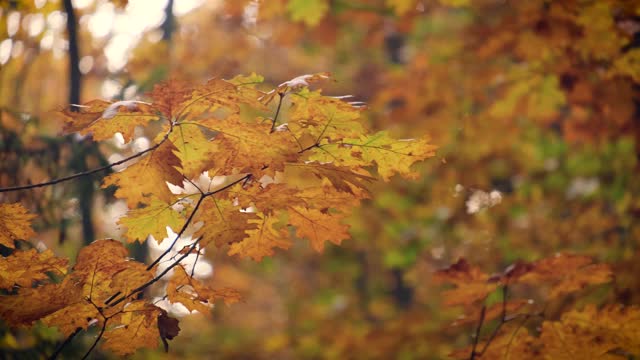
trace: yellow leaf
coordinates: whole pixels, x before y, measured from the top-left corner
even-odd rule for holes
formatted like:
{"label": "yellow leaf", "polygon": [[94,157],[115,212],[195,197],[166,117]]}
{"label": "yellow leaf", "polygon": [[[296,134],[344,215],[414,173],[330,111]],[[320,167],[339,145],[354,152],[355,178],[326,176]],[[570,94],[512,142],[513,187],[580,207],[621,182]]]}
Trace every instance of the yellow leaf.
{"label": "yellow leaf", "polygon": [[118,132],[122,134],[126,142],[131,141],[136,126],[145,126],[151,121],[160,119],[160,112],[155,108],[147,103],[136,101],[120,101],[112,103],[101,100],[93,100],[81,106],[74,108],[78,111],[73,111],[66,109],[62,111],[66,121],[65,130],[67,133],[72,132],[78,132],[82,135],[93,134],[93,138],[98,141],[110,139]]}
{"label": "yellow leaf", "polygon": [[178,231],[183,225],[185,221],[184,216],[179,212],[173,209],[171,205],[154,198],[147,207],[129,210],[125,216],[119,219],[118,223],[127,227],[126,235],[128,242],[133,242],[137,241],[144,242],[150,234],[160,243],[167,235],[166,226],[171,227],[174,231]]}
{"label": "yellow leaf", "polygon": [[426,159],[435,155],[435,146],[430,144],[428,138],[416,139],[392,139],[385,130],[369,136],[364,135],[357,139],[345,139],[341,142],[324,144],[319,150],[315,150],[310,159],[322,162],[332,162],[339,166],[362,166],[377,165],[378,173],[384,181],[389,181],[392,176],[397,173],[406,178],[416,179],[419,174],[411,170],[411,166],[415,163]]}
{"label": "yellow leaf", "polygon": [[35,235],[35,233],[31,227],[31,220],[36,217],[36,215],[30,214],[27,211],[20,203],[16,203],[12,204],[0,204],[0,245],[2,245],[10,248],[14,248],[14,241],[19,239],[26,240]]}
{"label": "yellow leaf", "polygon": [[104,179],[102,187],[105,188],[112,185],[119,187],[114,196],[126,200],[129,208],[133,209],[137,208],[139,204],[150,204],[155,197],[169,204],[175,197],[168,188],[167,182],[178,185],[182,184],[183,176],[177,169],[180,165],[180,159],[174,154],[177,150],[171,142],[166,141],[151,153],[141,159],[141,160],[122,171],[108,176]]}

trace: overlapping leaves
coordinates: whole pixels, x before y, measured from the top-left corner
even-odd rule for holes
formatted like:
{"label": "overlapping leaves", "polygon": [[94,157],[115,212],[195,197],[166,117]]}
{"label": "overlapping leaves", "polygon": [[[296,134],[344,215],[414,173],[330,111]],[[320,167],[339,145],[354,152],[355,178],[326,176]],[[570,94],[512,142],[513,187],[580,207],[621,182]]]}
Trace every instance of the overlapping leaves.
{"label": "overlapping leaves", "polygon": [[[240,294],[231,288],[213,289],[186,272],[179,262],[192,253],[203,254],[202,249],[212,243],[219,247],[228,246],[228,254],[260,260],[292,245],[294,238],[307,238],[313,249],[322,252],[327,242],[338,244],[350,237],[346,219],[362,199],[369,197],[368,186],[379,176],[386,181],[395,173],[413,179],[412,165],[433,155],[434,147],[425,140],[394,140],[386,132],[370,135],[359,120],[360,106],[307,89],[309,84],[327,79],[327,73],[299,76],[266,93],[255,88],[263,80],[259,75],[240,76],[228,81],[216,79],[194,86],[176,81],[157,85],[145,101],[92,101],[61,112],[65,119],[67,131],[93,136],[94,140],[107,140],[120,133],[126,142],[133,140],[137,128],[161,120],[161,129],[148,149],[131,155],[123,161],[128,167],[104,178],[103,187],[116,186],[115,196],[126,201],[129,211],[119,221],[128,242],[145,241],[150,235],[161,242],[167,235],[167,226],[177,232],[168,249],[148,266],[128,259],[128,252],[120,241],[101,239],[82,249],[72,269],[67,271],[67,260],[57,258],[50,252],[16,250],[0,264],[0,286],[8,291],[0,303],[0,316],[11,325],[29,325],[39,320],[68,336],[82,329],[100,328],[97,340],[117,355],[127,355],[142,347],[156,347],[161,339],[165,346],[180,331],[177,323],[163,310],[137,296],[173,269],[173,275],[165,290],[169,302],[183,304],[187,309],[206,313],[217,299],[229,304],[240,300]],[[29,238],[34,234],[28,225],[32,217],[18,204],[0,206],[0,244],[13,249],[15,240]],[[169,261],[169,267],[155,274],[156,266],[172,250],[177,253]],[[172,249],[187,232],[193,236],[190,244],[182,249]],[[285,103],[292,104],[289,110],[282,107]],[[200,181],[209,176],[209,185]],[[283,101],[287,97],[296,97],[289,102]]]}

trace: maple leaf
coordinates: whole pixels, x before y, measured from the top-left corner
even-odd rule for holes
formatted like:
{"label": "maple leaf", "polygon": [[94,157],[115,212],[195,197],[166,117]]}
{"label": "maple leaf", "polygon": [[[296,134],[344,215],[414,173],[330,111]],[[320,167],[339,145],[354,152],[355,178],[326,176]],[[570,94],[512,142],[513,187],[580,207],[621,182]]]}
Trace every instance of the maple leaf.
{"label": "maple leaf", "polygon": [[552,298],[582,289],[589,285],[602,284],[612,280],[613,274],[609,266],[605,264],[592,264],[593,260],[589,257],[576,255],[564,254],[559,254],[555,256],[539,260],[532,263],[530,267],[517,278],[518,282],[522,283],[537,284],[548,283],[552,285],[549,295]]}
{"label": "maple leaf", "polygon": [[215,148],[202,132],[200,128],[194,124],[180,124],[175,126],[169,137],[170,141],[174,144],[177,150],[176,154],[180,161],[182,172],[186,178],[191,179],[198,177],[204,171],[211,169],[215,162],[216,155]]}
{"label": "maple leaf", "polygon": [[237,291],[230,289],[215,290],[210,288],[198,280],[190,277],[182,266],[177,266],[172,277],[167,286],[167,297],[171,303],[182,303],[187,309],[205,314],[209,313],[211,306],[218,300],[222,300],[228,305],[239,301],[241,298]]}
{"label": "maple leaf", "polygon": [[201,238],[200,245],[203,249],[209,244],[213,242],[218,247],[240,241],[245,237],[245,231],[256,228],[256,224],[248,222],[258,217],[253,213],[241,212],[239,207],[233,206],[230,200],[225,200],[212,198],[204,201],[195,218],[195,223],[201,221],[205,224],[199,229],[198,229],[194,236]]}
{"label": "maple leaf", "polygon": [[307,188],[300,191],[297,196],[308,204],[313,204],[314,207],[319,208],[328,208],[335,209],[345,214],[350,214],[352,209],[360,204],[361,199],[368,198],[370,194],[365,191],[356,192],[354,188],[355,196],[350,193],[338,190],[330,181],[325,179],[321,185]]}
{"label": "maple leaf", "polygon": [[40,253],[36,249],[31,249],[26,251],[17,250],[0,262],[0,288],[7,289],[17,285],[21,287],[31,287],[35,281],[45,280],[49,278],[48,272],[60,275],[66,274],[67,270],[68,259],[55,257],[54,253],[50,249]]}
{"label": "maple leaf", "polygon": [[321,145],[321,151],[316,151],[309,159],[324,162],[335,162],[339,166],[367,166],[377,164],[378,173],[384,181],[389,181],[392,175],[399,174],[406,178],[415,179],[419,174],[410,169],[413,164],[435,155],[436,147],[430,144],[428,138],[416,139],[403,139],[399,140],[391,138],[386,130],[370,136],[363,135],[358,139],[345,139],[341,142]]}
{"label": "maple leaf", "polygon": [[93,138],[98,141],[110,139],[117,133],[121,133],[125,141],[128,142],[132,139],[134,132],[136,126],[145,126],[151,121],[160,119],[160,112],[150,104],[138,101],[120,101],[112,103],[101,100],[93,100],[81,106],[73,106],[78,111],[73,111],[66,109],[61,112],[65,119],[65,133],[78,132],[82,135],[92,134]]}
{"label": "maple leaf", "polygon": [[640,355],[640,337],[637,332],[640,327],[640,309],[636,307],[626,307],[614,305],[598,310],[593,306],[588,306],[583,310],[572,310],[564,314],[559,322],[545,321],[542,325],[542,329],[539,341],[544,347],[544,354],[546,358],[561,359],[589,359],[593,358],[616,359],[621,357],[615,353],[627,354],[631,357]]}
{"label": "maple leaf", "polygon": [[296,236],[303,238],[308,238],[311,242],[312,247],[318,252],[323,252],[324,248],[324,242],[329,241],[339,246],[342,240],[350,239],[349,226],[342,223],[343,215],[329,213],[328,211],[324,212],[317,209],[312,209],[301,207],[291,207],[289,214],[289,223],[296,227]]}
{"label": "maple leaf", "polygon": [[[366,188],[375,180],[366,170],[356,167],[337,166],[331,163],[322,163],[309,161],[304,163],[297,163],[287,164],[286,173],[287,177],[294,176],[300,177],[308,182],[308,176],[302,176],[308,174],[312,174],[321,179],[325,178],[334,186],[336,190],[349,193],[353,196],[359,197],[370,192]],[[357,191],[356,187],[362,191]]]}
{"label": "maple leaf", "polygon": [[320,91],[314,91],[312,92],[307,89],[302,89],[292,101],[292,106],[289,112],[289,120],[287,125],[294,135],[302,140],[306,136],[313,138],[312,144],[305,144],[305,146],[310,146],[314,144],[321,144],[323,140],[336,141],[346,138],[359,136],[367,132],[360,119],[361,109],[350,104],[340,99],[332,97],[322,96]]}
{"label": "maple leaf", "polygon": [[140,203],[145,204],[149,204],[155,197],[169,204],[176,197],[171,192],[166,183],[168,182],[175,185],[182,185],[183,176],[176,168],[180,166],[180,160],[174,153],[178,151],[173,144],[167,141],[163,143],[155,150],[150,154],[144,157],[139,161],[120,172],[109,175],[103,181],[103,188],[113,185],[118,187],[115,193],[115,196],[126,200],[129,208],[135,209]]}
{"label": "maple leaf", "polygon": [[270,215],[279,210],[292,206],[308,205],[306,201],[298,196],[300,193],[299,189],[289,187],[286,183],[273,183],[263,187],[260,183],[254,183],[252,186],[235,191],[230,191],[230,195],[236,197],[239,204],[245,208],[253,207],[265,214]]}
{"label": "maple leaf", "polygon": [[127,227],[125,234],[129,242],[133,242],[137,241],[144,242],[150,234],[160,243],[167,235],[167,225],[173,229],[177,229],[181,228],[186,220],[182,214],[172,208],[171,204],[168,204],[158,199],[154,198],[146,207],[130,210],[123,217],[119,219],[118,223]]}
{"label": "maple leaf", "polygon": [[461,305],[471,305],[485,299],[489,293],[493,292],[497,287],[496,282],[491,281],[489,276],[476,267],[472,267],[465,259],[461,258],[458,262],[445,269],[437,271],[434,276],[434,280],[440,283],[452,283],[457,287],[452,290],[448,290],[443,293],[444,300],[444,304],[448,306]]}
{"label": "maple leaf", "polygon": [[153,279],[153,273],[147,270],[144,264],[128,259],[128,251],[120,241],[109,239],[95,241],[82,249],[78,255],[76,264],[73,268],[73,276],[83,276],[85,281],[82,295],[99,305],[103,305],[117,292],[124,294]]}
{"label": "maple leaf", "polygon": [[26,240],[35,235],[35,233],[31,227],[31,220],[37,216],[30,213],[19,203],[12,204],[0,204],[0,245],[15,249],[14,241],[20,239]]}
{"label": "maple leaf", "polygon": [[[67,306],[77,303],[82,293],[82,284],[72,280],[65,278],[60,284],[47,284],[34,288],[21,288],[16,295],[0,295],[0,317],[12,326],[25,325],[30,325],[35,321],[43,318]],[[83,325],[88,326],[85,316]]]}
{"label": "maple leaf", "polygon": [[286,162],[296,161],[299,155],[295,141],[290,134],[284,131],[277,131],[271,134],[271,123],[264,121],[256,123],[250,123],[236,117],[232,117],[224,120],[214,119],[207,119],[197,122],[210,130],[218,132],[214,142],[216,155],[215,164],[215,173],[223,174],[242,173],[251,173],[260,178],[259,174],[264,173],[273,175],[277,171],[282,171]]}
{"label": "maple leaf", "polygon": [[144,301],[134,301],[127,304],[121,312],[112,319],[119,324],[104,333],[104,340],[102,347],[111,351],[118,356],[123,356],[131,354],[137,350],[144,347],[149,348],[154,348],[158,346],[158,340],[159,336],[158,327],[158,318],[161,314],[162,310],[156,306],[149,304]]}
{"label": "maple leaf", "polygon": [[256,261],[260,261],[265,256],[270,256],[274,254],[274,248],[288,249],[291,245],[288,234],[285,233],[283,229],[278,230],[273,226],[279,223],[278,214],[268,215],[261,213],[257,213],[258,218],[248,222],[257,225],[257,228],[245,231],[248,235],[242,241],[232,244],[228,252],[229,255],[238,255],[242,257],[250,257]]}

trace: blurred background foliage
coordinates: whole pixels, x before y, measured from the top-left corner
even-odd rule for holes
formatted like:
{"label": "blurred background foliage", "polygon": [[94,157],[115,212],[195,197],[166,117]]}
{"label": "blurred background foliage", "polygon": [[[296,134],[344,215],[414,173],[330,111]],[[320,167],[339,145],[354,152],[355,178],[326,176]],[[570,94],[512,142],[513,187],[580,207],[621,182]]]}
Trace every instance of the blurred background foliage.
{"label": "blurred background foliage", "polygon": [[[34,183],[103,165],[150,146],[145,129],[128,145],[117,139],[97,146],[87,139],[57,136],[62,124],[54,112],[70,102],[83,102],[96,98],[137,99],[159,81],[177,79],[195,82],[257,72],[272,86],[302,74],[331,71],[336,82],[326,84],[324,94],[350,94],[369,105],[364,117],[375,129],[387,129],[406,138],[428,133],[439,147],[438,155],[423,165],[420,179],[374,185],[374,196],[351,221],[353,239],[317,255],[305,242],[260,263],[231,258],[211,248],[201,276],[219,285],[237,288],[245,297],[244,303],[213,308],[212,313],[182,316],[180,336],[172,342],[169,354],[151,350],[137,354],[135,359],[258,358],[361,358],[438,359],[470,343],[474,325],[450,326],[460,313],[442,306],[441,287],[432,281],[433,272],[463,257],[486,272],[502,271],[516,260],[536,260],[562,251],[591,256],[614,267],[616,278],[611,285],[543,304],[546,319],[557,319],[564,311],[588,303],[640,304],[639,251],[640,183],[637,179],[640,126],[640,5],[635,1],[351,0],[163,0],[52,0],[0,1],[0,186]],[[22,201],[38,214],[36,247],[46,247],[73,258],[80,247],[96,238],[120,236],[114,221],[127,209],[108,192],[99,192],[100,175],[79,182],[0,196],[1,201]],[[60,339],[55,330],[37,327],[32,332],[2,328],[0,350],[9,357],[35,357],[51,352]],[[73,343],[65,354],[72,359],[93,341],[88,336]],[[69,5],[75,13],[77,38],[69,38]],[[521,295],[535,302],[542,289],[525,289]],[[80,83],[72,85],[70,67],[79,69]],[[150,250],[140,245],[134,253],[144,259]],[[74,41],[78,48],[77,64],[71,55]],[[69,87],[81,91],[75,101]],[[109,358],[110,354],[94,353],[97,358]]]}

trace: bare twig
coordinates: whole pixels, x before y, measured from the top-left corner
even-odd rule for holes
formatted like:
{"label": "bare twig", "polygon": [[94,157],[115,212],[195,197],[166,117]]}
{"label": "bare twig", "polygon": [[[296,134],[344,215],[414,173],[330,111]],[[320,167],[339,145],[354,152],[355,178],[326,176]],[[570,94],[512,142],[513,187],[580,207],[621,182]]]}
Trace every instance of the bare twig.
{"label": "bare twig", "polygon": [[480,318],[474,336],[474,340],[471,353],[470,356],[470,360],[474,360],[476,357],[476,355],[480,355],[480,354],[476,352],[476,349],[479,341],[481,329],[482,329],[483,324],[486,312],[486,305],[483,305],[482,309],[481,310]]}
{"label": "bare twig", "polygon": [[10,187],[0,188],[0,193],[7,192],[25,190],[48,186],[54,185],[60,183],[82,177],[91,175],[95,173],[101,172],[122,164],[139,157],[149,152],[153,151],[163,144],[167,140],[171,130],[170,130],[160,142],[147,149],[115,162],[101,167],[78,173],[45,182],[34,184]]}
{"label": "bare twig", "polygon": [[82,358],[82,360],[87,359],[88,357],[95,348],[102,337],[105,331],[107,324],[108,320],[109,319],[105,318],[101,329],[95,341]]}
{"label": "bare twig", "polygon": [[173,241],[169,247],[149,265],[148,264],[147,270],[151,269],[161,261],[166,255],[170,253],[175,246],[177,242],[184,233],[189,225],[192,221],[197,211],[206,197],[204,193],[202,193],[197,202],[190,215],[183,226],[180,230],[176,235]]}
{"label": "bare twig", "polygon": [[278,93],[279,97],[279,101],[277,107],[276,112],[273,119],[271,128],[270,132],[273,133],[275,130],[276,123],[281,109],[282,104],[285,94],[281,93]]}
{"label": "bare twig", "polygon": [[64,341],[54,352],[51,356],[48,357],[49,360],[55,360],[59,356],[62,351],[73,339],[82,329],[83,328],[79,327],[75,329],[75,331],[70,334]]}
{"label": "bare twig", "polygon": [[502,309],[499,322],[494,330],[484,345],[482,349],[477,355],[482,356],[490,345],[497,335],[499,331],[504,324],[509,321],[506,315],[506,308],[508,292],[508,284],[502,287]]}

